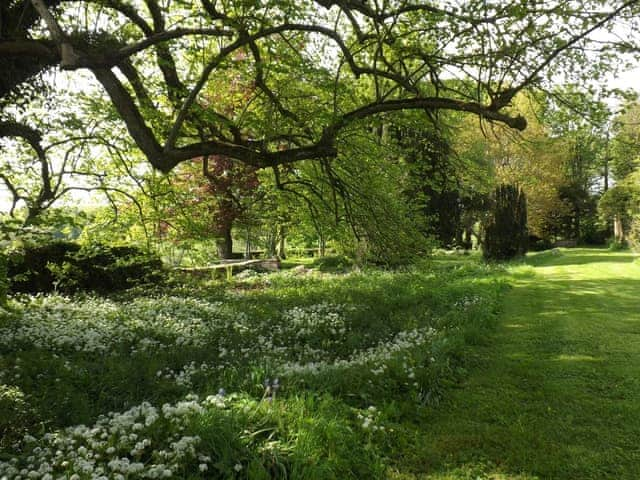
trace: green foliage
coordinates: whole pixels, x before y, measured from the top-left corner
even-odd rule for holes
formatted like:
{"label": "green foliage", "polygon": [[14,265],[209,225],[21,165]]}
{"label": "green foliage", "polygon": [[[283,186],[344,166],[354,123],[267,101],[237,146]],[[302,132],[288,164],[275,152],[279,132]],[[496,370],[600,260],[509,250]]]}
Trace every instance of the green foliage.
{"label": "green foliage", "polygon": [[341,256],[329,256],[319,257],[313,261],[312,266],[320,271],[325,272],[345,272],[353,267],[353,260],[345,256]]}
{"label": "green foliage", "polygon": [[[280,179],[285,186],[280,201],[287,202],[290,211],[289,222],[291,233],[307,240],[315,239],[322,247],[328,244],[341,254],[351,257],[361,264],[369,263],[389,266],[406,265],[416,258],[430,252],[433,242],[423,234],[412,213],[413,206],[408,203],[403,193],[404,171],[396,156],[390,158],[389,151],[394,151],[385,135],[376,135],[370,125],[358,125],[341,145],[342,154],[338,160],[328,160],[320,165],[310,162],[301,162],[298,167],[282,174]],[[374,127],[383,129],[383,124]]]}
{"label": "green foliage", "polygon": [[9,290],[8,267],[8,257],[4,252],[0,252],[0,307],[5,308],[7,307],[7,297]]}
{"label": "green foliage", "polygon": [[19,387],[4,384],[0,384],[0,452],[9,448],[16,442],[20,441],[25,433],[34,426],[33,417],[33,413],[26,399],[24,394]]}
{"label": "green foliage", "polygon": [[41,245],[27,246],[10,253],[8,273],[12,292],[34,293],[51,291],[72,292],[79,290],[95,291],[104,293],[130,288],[137,285],[160,280],[159,274],[162,268],[162,263],[158,257],[147,253],[135,247],[121,246],[110,246],[102,244],[87,244],[82,246],[69,242],[52,242]]}
{"label": "green foliage", "polygon": [[628,235],[628,242],[631,248],[636,252],[640,252],[640,215],[635,215],[632,220],[630,229]]}
{"label": "green foliage", "polygon": [[526,197],[523,191],[513,185],[501,185],[495,190],[493,210],[485,229],[484,257],[489,260],[508,260],[525,254],[528,247],[527,211]]}
{"label": "green foliage", "polygon": [[627,185],[617,185],[611,188],[601,196],[598,205],[598,211],[603,221],[611,220],[615,217],[619,217],[624,225],[627,227],[631,219],[631,212],[634,205],[634,198],[637,194],[636,189]]}
{"label": "green foliage", "polygon": [[623,111],[614,118],[613,126],[615,135],[612,141],[612,149],[611,170],[617,182],[621,182],[640,168],[640,157],[638,154],[638,148],[640,145],[640,129],[638,128],[640,117],[640,104],[634,102],[625,104]]}

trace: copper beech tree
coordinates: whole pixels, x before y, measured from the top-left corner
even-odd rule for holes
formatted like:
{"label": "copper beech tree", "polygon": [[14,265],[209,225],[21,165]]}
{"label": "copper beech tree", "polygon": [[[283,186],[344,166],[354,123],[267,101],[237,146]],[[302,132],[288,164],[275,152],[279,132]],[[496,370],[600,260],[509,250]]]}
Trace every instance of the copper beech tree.
{"label": "copper beech tree", "polygon": [[[441,110],[463,111],[522,130],[527,120],[509,106],[515,95],[524,89],[547,89],[555,79],[587,84],[619,61],[618,51],[635,52],[634,33],[640,0],[583,0],[579,1],[527,0],[512,2],[477,0],[72,0],[5,0],[0,7],[0,97],[8,98],[21,85],[29,84],[38,74],[55,66],[67,70],[88,70],[96,77],[135,143],[152,166],[166,173],[183,161],[210,155],[227,157],[257,168],[275,168],[300,161],[335,157],[351,126],[374,116],[405,109],[425,111],[425,119]],[[251,97],[238,102],[224,80],[238,75],[252,79]],[[19,134],[5,108],[2,135]],[[216,89],[214,102],[203,101]],[[613,30],[629,35],[605,35]]]}
{"label": "copper beech tree", "polygon": [[251,167],[222,156],[208,156],[196,160],[183,168],[176,170],[177,174],[172,183],[176,193],[173,207],[165,214],[170,218],[184,211],[190,212],[182,222],[170,221],[166,224],[181,224],[177,229],[177,234],[193,238],[215,238],[219,257],[225,259],[232,258],[233,250],[232,229],[259,197],[260,182],[255,167]]}

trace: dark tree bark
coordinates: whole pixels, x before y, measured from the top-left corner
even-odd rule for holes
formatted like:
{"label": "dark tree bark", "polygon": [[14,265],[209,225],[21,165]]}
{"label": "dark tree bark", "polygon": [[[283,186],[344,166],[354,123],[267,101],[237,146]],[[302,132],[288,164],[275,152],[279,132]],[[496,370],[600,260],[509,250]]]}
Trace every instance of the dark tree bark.
{"label": "dark tree bark", "polygon": [[218,237],[216,240],[218,255],[221,259],[233,259],[233,247],[232,230],[231,225],[225,225],[222,229],[218,231]]}

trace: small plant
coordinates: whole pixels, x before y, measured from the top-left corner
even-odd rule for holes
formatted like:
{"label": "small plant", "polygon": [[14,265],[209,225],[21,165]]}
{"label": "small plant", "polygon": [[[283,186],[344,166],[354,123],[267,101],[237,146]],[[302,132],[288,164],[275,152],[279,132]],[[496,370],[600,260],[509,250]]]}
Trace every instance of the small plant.
{"label": "small plant", "polygon": [[611,251],[619,251],[627,249],[629,246],[627,242],[625,241],[621,241],[614,239],[612,239],[608,244],[608,249]]}
{"label": "small plant", "polygon": [[14,443],[20,441],[31,425],[33,417],[33,413],[26,401],[24,393],[18,387],[2,384],[0,384],[0,451],[9,447]]}

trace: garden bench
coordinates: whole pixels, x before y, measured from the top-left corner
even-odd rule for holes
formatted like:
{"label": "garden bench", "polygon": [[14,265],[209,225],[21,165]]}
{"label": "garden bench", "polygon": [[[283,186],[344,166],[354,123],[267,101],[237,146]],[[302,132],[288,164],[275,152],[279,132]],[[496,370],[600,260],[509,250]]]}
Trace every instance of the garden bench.
{"label": "garden bench", "polygon": [[214,272],[217,270],[226,270],[226,278],[229,282],[232,277],[234,267],[239,268],[244,268],[252,266],[265,270],[275,271],[280,269],[280,262],[278,258],[272,258],[270,259],[235,260],[221,260],[215,264],[199,267],[178,267],[177,270],[182,272],[189,273],[198,274],[206,272]]}
{"label": "garden bench", "polygon": [[577,240],[568,239],[566,240],[559,240],[555,242],[555,246],[558,247],[576,247],[577,245]]}

